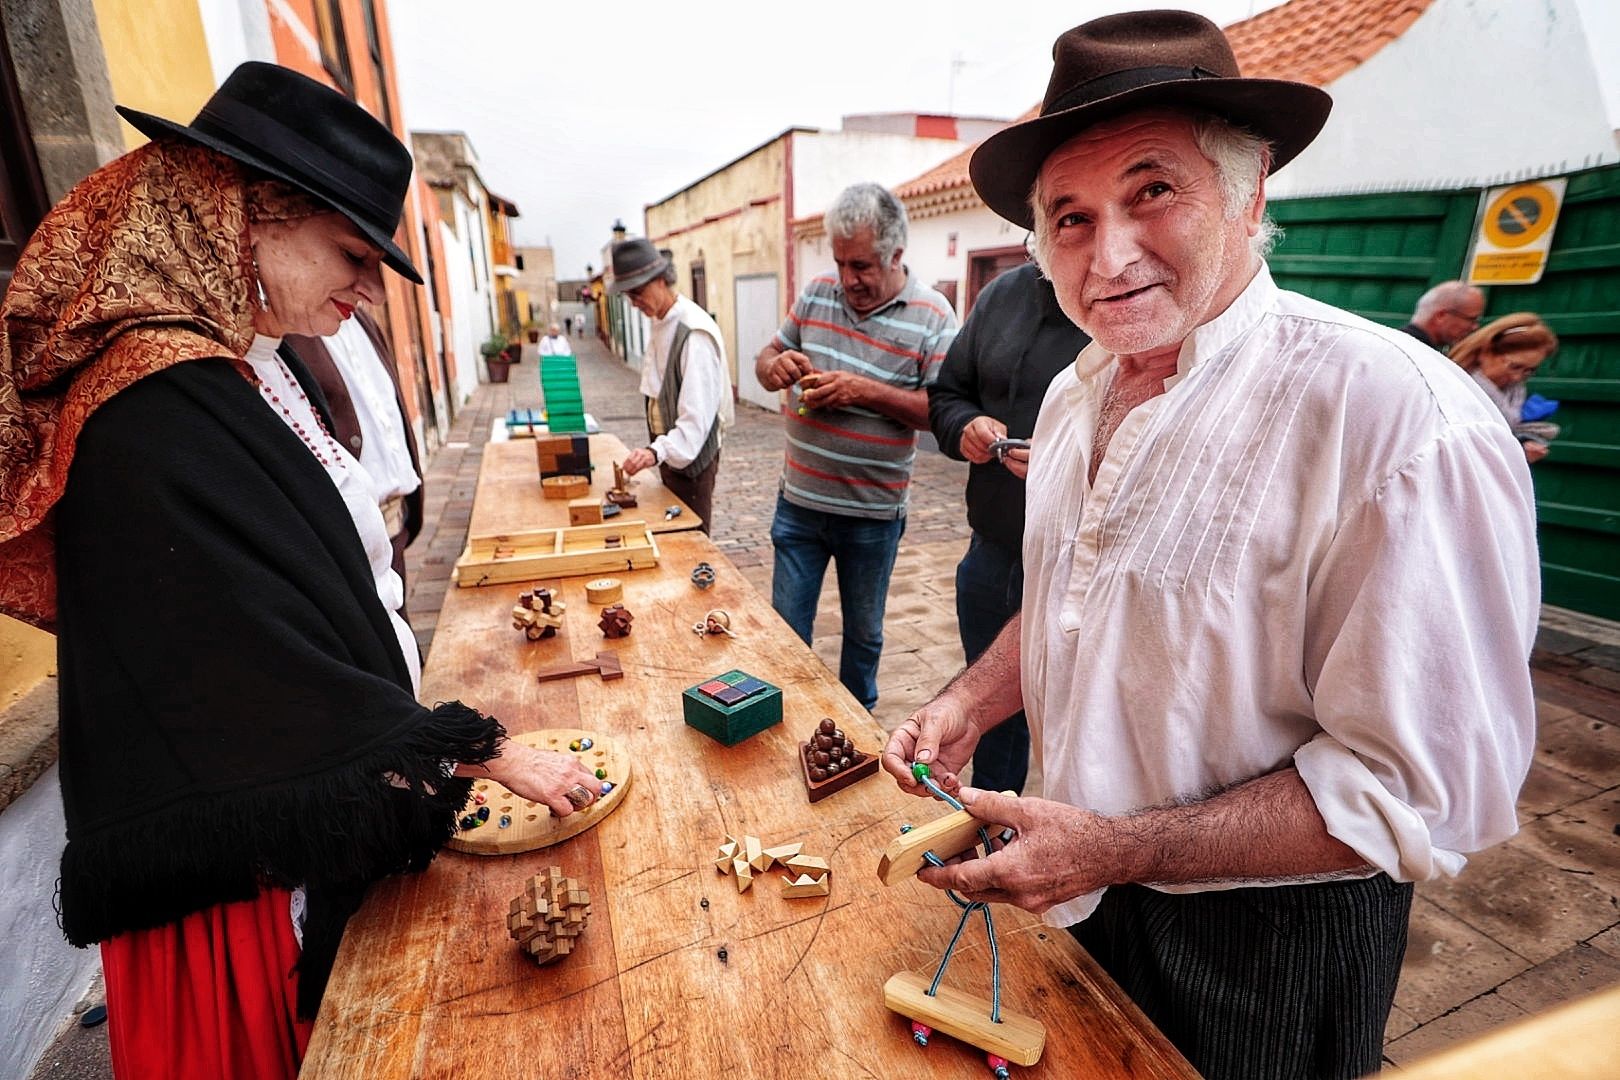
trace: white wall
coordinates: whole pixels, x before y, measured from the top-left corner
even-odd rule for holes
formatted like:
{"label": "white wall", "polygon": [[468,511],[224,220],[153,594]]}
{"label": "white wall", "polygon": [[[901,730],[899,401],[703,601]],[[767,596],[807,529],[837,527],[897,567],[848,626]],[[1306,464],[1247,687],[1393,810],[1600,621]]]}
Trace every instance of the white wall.
{"label": "white wall", "polygon": [[240,64],[249,60],[274,61],[276,57],[269,24],[268,8],[262,0],[200,0],[198,7],[208,47],[211,66],[217,87]]}
{"label": "white wall", "polygon": [[793,136],[793,215],[799,217],[823,212],[840,191],[856,182],[871,181],[891,188],[913,178],[961,151],[965,144],[950,140],[861,132],[796,132]]}
{"label": "white wall", "polygon": [[[904,262],[918,281],[931,287],[937,281],[954,280],[958,282],[958,317],[966,301],[968,256],[974,251],[1023,245],[1026,232],[981,205],[972,210],[962,211],[911,221]],[[830,245],[825,235],[813,240],[797,239],[795,246],[795,273],[801,289],[815,276],[835,270]],[[948,256],[950,232],[957,233],[956,255]]]}
{"label": "white wall", "polygon": [[[1614,125],[1605,108],[1604,92],[1579,14],[1583,4],[1606,15],[1596,28],[1616,22],[1614,0],[1438,0],[1397,40],[1327,87],[1336,102],[1325,130],[1305,153],[1266,185],[1272,198],[1338,192],[1367,187],[1465,186],[1505,177],[1572,170],[1617,159]],[[1602,56],[1612,88],[1617,54],[1612,44]]]}
{"label": "white wall", "polygon": [[1613,0],[1575,0],[1575,6],[1580,12],[1582,28],[1591,58],[1596,70],[1607,125],[1620,137],[1620,5]]}
{"label": "white wall", "polygon": [[69,947],[57,925],[54,898],[65,834],[57,769],[55,765],[0,814],[0,941],[6,942],[8,960],[0,966],[0,1077],[26,1077],[49,1045],[59,1025],[84,994],[100,960],[98,950]]}
{"label": "white wall", "polygon": [[[474,286],[473,270],[468,257],[467,241],[464,234],[459,237],[449,224],[441,221],[440,226],[446,265],[442,269],[450,285],[451,307],[449,331],[456,363],[451,375],[454,382],[453,390],[458,404],[464,403],[479,383],[481,356],[477,348],[487,334],[477,334],[480,311],[487,318],[487,313],[477,301]],[[457,219],[463,216],[463,205],[458,198],[455,203]]]}

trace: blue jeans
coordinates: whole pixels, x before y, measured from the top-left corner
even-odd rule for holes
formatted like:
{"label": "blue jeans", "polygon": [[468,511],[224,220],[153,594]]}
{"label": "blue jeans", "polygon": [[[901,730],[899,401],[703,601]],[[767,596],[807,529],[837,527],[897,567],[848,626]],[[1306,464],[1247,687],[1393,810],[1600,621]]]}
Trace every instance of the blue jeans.
{"label": "blue jeans", "polygon": [[[967,662],[971,665],[991,644],[1009,619],[1021,610],[1023,579],[1020,553],[1010,552],[975,532],[956,572],[956,601],[960,635]],[[1030,737],[1025,713],[1020,711],[983,735],[973,755],[973,786],[994,791],[1010,790],[1021,793],[1027,777],[1030,746]]]}
{"label": "blue jeans", "polygon": [[876,679],[883,642],[883,624],[888,588],[905,519],[877,520],[808,509],[788,502],[779,494],[770,536],[775,550],[772,590],[773,607],[807,645],[811,642],[819,596],[829,559],[835,560],[843,623],[839,680],[869,712],[875,705],[878,697]]}

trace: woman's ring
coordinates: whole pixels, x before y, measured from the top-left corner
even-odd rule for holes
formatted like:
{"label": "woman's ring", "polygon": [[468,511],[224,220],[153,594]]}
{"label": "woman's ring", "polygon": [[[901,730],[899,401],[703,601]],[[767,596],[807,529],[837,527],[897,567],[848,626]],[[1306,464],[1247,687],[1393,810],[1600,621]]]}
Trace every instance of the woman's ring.
{"label": "woman's ring", "polygon": [[592,793],[582,785],[575,785],[566,792],[566,797],[575,809],[582,809],[594,802]]}

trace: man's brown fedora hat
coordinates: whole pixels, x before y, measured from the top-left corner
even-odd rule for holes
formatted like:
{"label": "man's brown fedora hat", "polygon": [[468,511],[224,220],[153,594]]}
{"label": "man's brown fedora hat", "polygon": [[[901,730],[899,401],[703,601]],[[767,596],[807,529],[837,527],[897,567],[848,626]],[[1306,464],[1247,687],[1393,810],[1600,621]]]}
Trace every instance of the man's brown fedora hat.
{"label": "man's brown fedora hat", "polygon": [[1135,109],[1167,105],[1201,110],[1230,120],[1271,142],[1273,174],[1305,149],[1324,126],[1332,104],[1329,95],[1315,86],[1291,81],[1243,78],[1227,39],[1213,22],[1190,12],[1166,10],[1135,12],[1102,17],[1063,33],[1053,45],[1054,66],[1039,116],[999,131],[979,146],[970,160],[970,176],[977,193],[994,212],[1027,229],[1034,226],[1028,199],[1034,180],[1049,154],[1085,127]]}

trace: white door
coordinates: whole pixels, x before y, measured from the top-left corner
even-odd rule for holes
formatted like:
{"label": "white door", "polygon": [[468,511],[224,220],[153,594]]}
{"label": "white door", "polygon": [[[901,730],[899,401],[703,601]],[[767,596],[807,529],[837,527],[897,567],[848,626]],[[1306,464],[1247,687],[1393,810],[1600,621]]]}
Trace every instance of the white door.
{"label": "white door", "polygon": [[769,341],[781,324],[777,278],[775,274],[760,274],[737,277],[735,285],[737,358],[737,383],[741,399],[775,412],[780,409],[780,394],[775,391],[768,391],[759,384],[754,371],[754,358]]}

